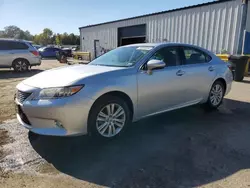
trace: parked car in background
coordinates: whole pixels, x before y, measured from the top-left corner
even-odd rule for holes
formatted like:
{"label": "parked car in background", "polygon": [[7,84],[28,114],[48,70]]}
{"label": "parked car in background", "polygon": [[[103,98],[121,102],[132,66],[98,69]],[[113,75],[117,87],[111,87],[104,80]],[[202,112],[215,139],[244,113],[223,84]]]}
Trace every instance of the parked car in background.
{"label": "parked car in background", "polygon": [[42,58],[56,58],[56,56],[57,52],[61,52],[62,50],[62,49],[55,47],[41,47],[43,48],[39,48],[38,50]]}
{"label": "parked car in background", "polygon": [[33,44],[33,45],[37,50],[42,47],[41,45],[37,45]]}
{"label": "parked car in background", "polygon": [[0,39],[0,68],[12,68],[16,71],[27,71],[30,67],[40,65],[41,63],[41,58],[38,51],[28,42],[23,40],[9,39]]}
{"label": "parked car in background", "polygon": [[72,46],[72,51],[78,51],[79,49],[79,47],[78,46],[74,46],[73,48]]}
{"label": "parked car in background", "polygon": [[203,104],[205,108],[212,110],[218,108],[222,103],[224,96],[230,91],[232,82],[232,74],[228,67],[222,60],[212,53],[202,48],[191,45],[171,43],[154,44],[146,43],[120,47],[110,51],[95,59],[87,65],[74,65],[53,70],[45,71],[27,79],[17,85],[17,93],[15,101],[18,109],[17,118],[22,125],[37,134],[63,136],[89,134],[102,138],[110,139],[120,134],[131,121],[136,121],[142,118],[196,104]]}
{"label": "parked car in background", "polygon": [[73,53],[72,55],[72,49],[68,48],[63,48],[62,51],[63,51],[65,56],[68,57],[72,57]]}

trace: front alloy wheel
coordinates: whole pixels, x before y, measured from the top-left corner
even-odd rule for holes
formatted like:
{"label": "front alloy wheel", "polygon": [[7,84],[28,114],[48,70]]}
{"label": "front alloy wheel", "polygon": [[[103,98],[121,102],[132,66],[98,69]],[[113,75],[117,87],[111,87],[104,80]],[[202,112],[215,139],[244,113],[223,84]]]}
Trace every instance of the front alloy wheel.
{"label": "front alloy wheel", "polygon": [[111,104],[109,104],[102,108],[97,117],[96,122],[96,127],[99,133],[100,134],[105,137],[112,137],[116,135],[121,131],[125,124],[126,120],[126,116],[125,111],[121,105],[114,103]]}
{"label": "front alloy wheel", "polygon": [[90,114],[88,120],[88,130],[89,134],[98,138],[106,139],[107,140],[112,139],[120,135],[131,122],[131,117],[132,113],[126,101],[122,98],[117,96],[107,95],[106,95],[97,100],[94,105],[90,111]]}

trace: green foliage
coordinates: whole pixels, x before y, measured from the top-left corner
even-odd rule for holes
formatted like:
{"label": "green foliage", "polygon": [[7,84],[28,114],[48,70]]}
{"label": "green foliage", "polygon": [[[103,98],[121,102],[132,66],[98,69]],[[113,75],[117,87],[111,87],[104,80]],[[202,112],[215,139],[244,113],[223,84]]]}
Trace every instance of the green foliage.
{"label": "green foliage", "polygon": [[17,27],[17,26],[12,25],[10,26],[5,27],[3,31],[0,31],[0,38],[11,38],[22,39],[32,41],[36,44],[45,45],[51,44],[62,45],[80,45],[80,39],[79,35],[76,35],[72,33],[70,34],[66,33],[60,34],[59,33],[55,34],[51,29],[47,28],[44,29],[42,33],[34,35],[34,36],[30,34],[30,33],[28,30],[24,31]]}
{"label": "green foliage", "polygon": [[10,26],[5,27],[3,31],[0,32],[0,37],[3,38],[13,38],[20,39],[29,40],[33,40],[33,36],[31,35],[29,31],[24,31],[17,27],[17,26],[12,25]]}
{"label": "green foliage", "polygon": [[59,34],[57,34],[55,40],[56,45],[61,45],[62,44],[61,41],[61,35]]}

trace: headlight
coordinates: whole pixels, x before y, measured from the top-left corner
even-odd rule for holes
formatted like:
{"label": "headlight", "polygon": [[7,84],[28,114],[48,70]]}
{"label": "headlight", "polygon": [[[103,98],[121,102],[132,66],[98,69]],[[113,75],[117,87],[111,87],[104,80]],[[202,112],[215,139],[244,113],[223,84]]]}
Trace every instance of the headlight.
{"label": "headlight", "polygon": [[71,86],[67,87],[54,88],[50,88],[42,89],[33,99],[33,100],[46,99],[53,99],[57,98],[68,97],[73,95],[80,91],[83,87],[84,86]]}

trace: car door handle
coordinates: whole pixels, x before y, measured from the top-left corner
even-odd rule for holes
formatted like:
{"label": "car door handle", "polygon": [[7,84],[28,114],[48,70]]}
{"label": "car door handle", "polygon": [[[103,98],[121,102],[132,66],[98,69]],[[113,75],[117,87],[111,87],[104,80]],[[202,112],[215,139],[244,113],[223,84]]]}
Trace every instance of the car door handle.
{"label": "car door handle", "polygon": [[185,74],[185,71],[180,70],[179,69],[176,73],[177,76],[181,76]]}
{"label": "car door handle", "polygon": [[211,66],[207,69],[212,72],[213,70],[214,72],[214,67],[212,66]]}

